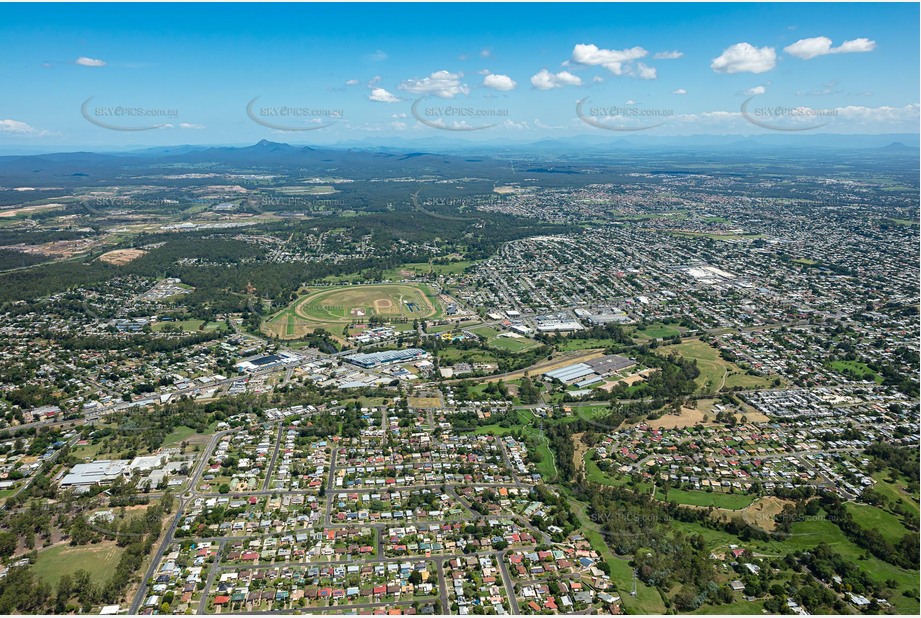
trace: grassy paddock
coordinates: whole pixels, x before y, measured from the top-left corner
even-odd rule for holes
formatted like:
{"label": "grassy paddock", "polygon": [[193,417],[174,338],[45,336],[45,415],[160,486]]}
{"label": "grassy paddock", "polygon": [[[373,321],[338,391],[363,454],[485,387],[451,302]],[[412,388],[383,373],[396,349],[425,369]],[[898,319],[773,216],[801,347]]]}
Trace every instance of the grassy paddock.
{"label": "grassy paddock", "polygon": [[680,504],[705,507],[710,506],[731,510],[738,510],[749,506],[754,500],[753,496],[738,494],[722,493],[717,491],[711,492],[693,490],[669,489],[668,494],[668,501]]}
{"label": "grassy paddock", "polygon": [[117,547],[114,542],[107,541],[87,546],[73,547],[66,545],[59,545],[39,552],[33,568],[36,574],[54,587],[64,574],[73,574],[76,570],[84,569],[91,573],[94,580],[99,584],[105,583],[114,573],[123,550]]}
{"label": "grassy paddock", "polygon": [[687,359],[696,360],[701,374],[695,380],[701,390],[707,389],[708,382],[717,391],[720,387],[741,386],[751,388],[765,388],[771,384],[768,378],[748,375],[738,366],[720,357],[718,350],[706,343],[696,339],[691,339],[676,345],[665,346],[658,349],[661,354],[668,354],[673,352]]}

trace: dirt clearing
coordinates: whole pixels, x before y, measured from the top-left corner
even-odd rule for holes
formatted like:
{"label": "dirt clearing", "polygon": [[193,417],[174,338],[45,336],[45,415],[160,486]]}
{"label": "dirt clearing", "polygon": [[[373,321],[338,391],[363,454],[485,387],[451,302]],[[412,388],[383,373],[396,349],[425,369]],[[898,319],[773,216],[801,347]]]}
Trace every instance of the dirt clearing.
{"label": "dirt clearing", "polygon": [[98,259],[103,262],[115,265],[124,265],[138,258],[146,253],[146,251],[138,249],[122,249],[120,250],[113,250],[100,255]]}

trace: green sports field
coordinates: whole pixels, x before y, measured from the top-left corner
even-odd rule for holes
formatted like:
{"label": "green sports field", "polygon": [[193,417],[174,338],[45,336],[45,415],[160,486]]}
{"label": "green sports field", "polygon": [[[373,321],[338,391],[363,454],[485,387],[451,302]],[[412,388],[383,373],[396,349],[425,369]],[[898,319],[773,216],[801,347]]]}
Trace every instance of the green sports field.
{"label": "green sports field", "polygon": [[435,319],[442,316],[442,307],[437,295],[428,285],[410,283],[405,284],[354,285],[312,289],[284,309],[269,317],[262,325],[263,332],[285,339],[297,338],[322,327],[337,336],[344,327],[352,323],[362,323],[374,316],[390,319]]}

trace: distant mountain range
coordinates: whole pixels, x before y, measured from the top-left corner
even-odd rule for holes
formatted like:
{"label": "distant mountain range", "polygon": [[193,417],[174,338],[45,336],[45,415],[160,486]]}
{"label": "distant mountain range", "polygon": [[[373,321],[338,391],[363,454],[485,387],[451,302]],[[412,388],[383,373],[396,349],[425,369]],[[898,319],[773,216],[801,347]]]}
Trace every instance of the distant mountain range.
{"label": "distant mountain range", "polygon": [[251,172],[281,171],[347,175],[351,177],[398,176],[424,176],[449,169],[456,174],[483,173],[495,167],[495,160],[488,165],[489,158],[418,152],[385,152],[380,150],[345,148],[317,148],[262,140],[256,144],[242,147],[196,147],[192,146],[158,147],[129,152],[107,153],[77,152],[5,156],[0,157],[0,184],[7,182],[66,182],[90,178],[114,180],[118,178],[196,172]]}
{"label": "distant mountain range", "polygon": [[880,153],[886,156],[916,157],[920,154],[917,135],[894,134],[871,136],[841,135],[815,135],[807,142],[783,135],[668,138],[638,137],[612,139],[594,136],[547,140],[521,145],[451,141],[451,145],[434,140],[409,141],[380,146],[364,142],[340,147],[295,145],[264,140],[249,146],[200,146],[186,145],[148,148],[121,152],[65,152],[0,156],[0,184],[39,183],[85,184],[88,179],[100,182],[188,172],[282,172],[348,176],[354,178],[414,176],[418,178],[446,175],[454,177],[507,178],[509,169],[546,174],[578,174],[585,165],[597,161],[601,166],[614,160],[623,163],[622,153],[629,153],[645,163],[674,155],[683,157],[710,156],[732,163],[735,153],[760,153],[776,158],[777,154],[810,158],[814,152],[835,155]]}
{"label": "distant mountain range", "polygon": [[178,156],[201,152],[209,152],[209,156],[221,157],[223,152],[232,157],[231,149],[242,150],[259,147],[263,154],[277,153],[282,156],[292,155],[299,148],[324,151],[343,150],[372,150],[380,152],[401,153],[419,151],[450,153],[466,153],[477,152],[487,156],[501,151],[530,152],[558,152],[567,153],[591,151],[676,148],[691,150],[740,150],[785,148],[808,149],[862,149],[879,148],[911,150],[921,148],[921,135],[904,133],[888,134],[795,134],[778,132],[753,135],[713,135],[661,136],[633,134],[629,136],[595,134],[543,139],[535,141],[503,139],[468,140],[455,137],[433,137],[410,139],[395,137],[340,141],[328,144],[293,145],[263,140],[254,146],[245,144],[205,145],[187,145],[114,148],[110,147],[84,148],[44,146],[14,146],[0,147],[0,155],[16,156],[83,151],[99,153],[159,156]]}

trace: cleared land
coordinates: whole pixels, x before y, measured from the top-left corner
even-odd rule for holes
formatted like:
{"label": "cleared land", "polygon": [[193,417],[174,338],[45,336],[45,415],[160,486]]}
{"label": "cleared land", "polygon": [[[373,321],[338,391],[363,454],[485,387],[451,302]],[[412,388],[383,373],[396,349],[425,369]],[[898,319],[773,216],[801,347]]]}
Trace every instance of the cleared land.
{"label": "cleared land", "polygon": [[506,350],[514,353],[539,346],[540,343],[526,337],[512,333],[503,333],[490,326],[484,325],[480,325],[466,329],[478,335],[485,337],[487,345],[497,349]]}
{"label": "cleared land", "polygon": [[151,331],[158,332],[167,329],[177,329],[186,332],[211,331],[224,327],[224,323],[220,322],[210,322],[206,323],[202,320],[194,319],[189,320],[177,321],[165,321],[157,322],[151,325]]}
{"label": "cleared land", "polygon": [[53,203],[55,204],[50,204],[27,206],[16,208],[4,209],[0,210],[0,218],[11,218],[23,215],[27,215],[38,212],[62,208],[63,204]]}
{"label": "cleared land", "polygon": [[98,260],[115,265],[124,265],[146,254],[146,251],[138,249],[121,249],[107,252],[99,256]]}
{"label": "cleared land", "polygon": [[[666,414],[658,419],[643,421],[655,429],[676,429],[690,427],[700,424],[711,426],[720,424],[715,421],[716,415],[713,410],[715,399],[699,399],[694,408],[682,407],[680,415]],[[747,422],[762,423],[770,421],[769,417],[751,408],[744,414],[736,414],[736,420],[741,423],[743,415]],[[707,417],[706,422],[703,417]]]}
{"label": "cleared land", "polygon": [[719,508],[715,512],[716,517],[727,521],[739,515],[744,522],[769,532],[773,532],[776,527],[775,517],[781,513],[785,505],[793,503],[772,496],[768,496],[755,501],[744,508],[738,509]]}

